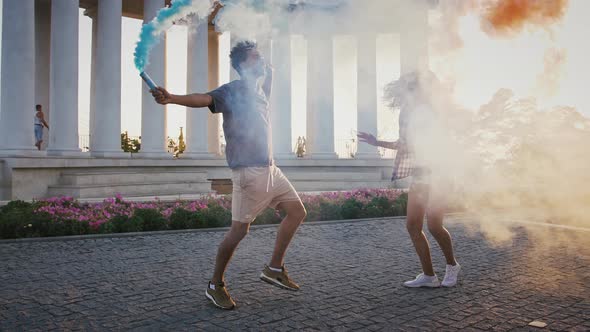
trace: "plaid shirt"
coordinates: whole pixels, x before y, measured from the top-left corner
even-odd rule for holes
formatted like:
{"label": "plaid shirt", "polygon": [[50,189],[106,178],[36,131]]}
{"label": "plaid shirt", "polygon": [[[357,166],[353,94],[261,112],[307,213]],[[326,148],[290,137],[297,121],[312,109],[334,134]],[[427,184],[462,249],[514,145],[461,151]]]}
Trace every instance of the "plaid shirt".
{"label": "plaid shirt", "polygon": [[405,106],[400,109],[399,120],[399,139],[397,142],[398,147],[395,159],[392,177],[392,181],[408,177],[412,175],[414,170],[414,164],[415,156],[412,150],[408,145],[407,139],[408,133],[409,112]]}
{"label": "plaid shirt", "polygon": [[415,90],[423,83],[427,89],[434,85],[440,84],[432,72],[419,72],[415,71],[403,75],[397,80],[387,85],[385,89],[385,96],[392,101],[390,107],[400,109],[399,120],[399,139],[397,143],[397,150],[392,177],[392,181],[412,176],[419,177],[429,175],[431,172],[428,166],[422,165],[423,161],[416,154],[416,150],[414,146],[417,135],[417,129],[424,130],[428,130],[429,117],[428,112],[421,114],[424,110],[419,106],[428,106],[426,105],[414,105],[410,108],[402,103],[403,99],[402,96]]}

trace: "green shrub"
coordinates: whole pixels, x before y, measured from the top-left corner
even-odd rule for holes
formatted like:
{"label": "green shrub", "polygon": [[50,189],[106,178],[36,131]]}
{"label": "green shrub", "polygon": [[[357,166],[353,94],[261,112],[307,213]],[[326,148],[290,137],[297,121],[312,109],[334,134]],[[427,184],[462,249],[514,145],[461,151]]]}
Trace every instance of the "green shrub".
{"label": "green shrub", "polygon": [[178,208],[171,214],[170,219],[170,228],[175,230],[184,229],[198,228],[201,223],[198,217],[198,213],[189,211],[181,208]]}
{"label": "green shrub", "polygon": [[343,219],[357,219],[362,217],[363,215],[363,203],[362,203],[358,201],[354,198],[349,198],[342,204],[341,209],[341,215]]}
{"label": "green shrub", "polygon": [[338,220],[342,219],[341,208],[339,205],[333,203],[325,202],[320,202],[320,220],[324,221],[327,220]]}
{"label": "green shrub", "polygon": [[215,203],[209,203],[208,208],[201,210],[197,212],[197,219],[202,222],[199,223],[197,228],[204,228],[225,227],[230,226],[232,221],[231,211],[227,210],[221,206]]}
{"label": "green shrub", "polygon": [[29,203],[21,201],[12,201],[0,209],[0,237],[5,239],[26,237],[41,236],[50,236],[53,235],[44,230],[53,224],[48,214],[44,213],[36,214],[34,211],[36,204]]}
{"label": "green shrub", "polygon": [[405,215],[405,206],[401,202],[395,201],[392,203],[391,209],[389,209],[387,215],[384,216],[388,216],[391,217],[396,216],[401,216]]}
{"label": "green shrub", "polygon": [[[112,233],[142,232],[144,225],[144,221],[142,217],[135,215],[130,217],[123,215],[119,215],[110,219],[108,222],[101,225],[106,229],[104,230],[110,229]],[[111,226],[103,226],[109,223]]]}
{"label": "green shrub", "polygon": [[114,223],[109,221],[101,224],[100,225],[98,229],[98,233],[103,234],[108,234],[115,233],[114,227]]}
{"label": "green shrub", "polygon": [[0,238],[15,238],[40,237],[78,235],[83,235],[92,233],[89,223],[73,220],[54,221],[48,213],[35,213],[29,210],[18,211],[13,208],[9,213],[3,213],[0,217]]}
{"label": "green shrub", "polygon": [[306,222],[310,222],[319,221],[321,217],[319,209],[313,208],[310,204],[304,203],[304,206],[307,212],[307,215],[305,220]]}
{"label": "green shrub", "polygon": [[393,207],[392,216],[404,216],[407,214],[408,194],[406,193],[402,193],[394,202]]}
{"label": "green shrub", "polygon": [[[24,230],[20,229],[25,225],[25,221],[23,221],[20,213],[11,211],[12,212],[5,212],[1,211],[0,214],[0,238],[5,239],[15,238],[23,236]],[[28,223],[28,219],[26,222]]]}
{"label": "green shrub", "polygon": [[31,213],[34,209],[36,204],[31,203],[20,200],[14,200],[16,201],[12,201],[8,202],[5,206],[0,207],[0,213],[7,213],[13,211],[31,211]]}
{"label": "green shrub", "polygon": [[392,216],[392,209],[393,201],[391,201],[385,197],[374,197],[367,205],[365,208],[365,212],[364,216],[370,218],[374,218],[388,216]]}
{"label": "green shrub", "polygon": [[143,231],[155,231],[164,230],[168,228],[167,222],[163,215],[156,209],[136,209],[133,216],[141,219],[143,223]]}
{"label": "green shrub", "polygon": [[[125,232],[130,218],[128,216],[124,215],[119,215],[112,217],[110,220],[105,223],[101,224],[105,229],[109,229],[113,233],[121,233]],[[111,226],[107,226],[105,225],[110,224]]]}
{"label": "green shrub", "polygon": [[282,219],[281,215],[279,215],[276,209],[268,208],[259,215],[254,222],[254,224],[276,224],[280,223]]}
{"label": "green shrub", "polygon": [[[89,224],[87,221],[67,220],[62,220],[64,221],[56,222],[55,224],[57,236],[81,235],[89,234],[91,229]],[[51,234],[48,234],[44,236],[51,236]]]}
{"label": "green shrub", "polygon": [[[35,212],[40,205],[39,201],[31,203],[16,200],[18,201],[11,201],[0,209],[0,238],[46,237],[55,236],[83,235],[94,233],[88,221],[66,220],[57,220],[46,212]],[[67,203],[73,206],[76,203]]]}
{"label": "green shrub", "polygon": [[[59,225],[56,225],[56,222],[52,220],[51,216],[47,213],[39,213],[35,214],[31,214],[30,216],[23,217],[21,213],[20,215],[21,218],[18,222],[19,226],[19,230],[17,230],[17,237],[38,237],[57,236],[56,233],[60,234],[59,233]],[[12,217],[16,217],[17,215],[16,211],[14,211],[8,215]],[[16,221],[17,219],[13,219]]]}
{"label": "green shrub", "polygon": [[[158,209],[136,209],[132,217],[122,215],[113,217],[109,221],[104,223],[97,229],[90,227],[89,222],[60,219],[56,221],[56,217],[46,212],[34,212],[46,204],[56,204],[49,202],[37,202],[29,203],[22,201],[13,201],[0,208],[0,238],[15,238],[89,234],[97,232],[101,234],[131,232],[152,231],[171,229],[208,228],[230,226],[232,221],[230,209],[223,207],[218,201],[211,199],[208,204],[207,208],[194,212],[179,208],[173,211],[169,218],[165,218]],[[408,194],[404,193],[394,200],[379,196],[373,198],[366,204],[354,198],[350,198],[344,201],[338,199],[317,197],[303,204],[308,212],[306,221],[353,219],[369,217],[378,217],[401,216],[406,215],[407,208]],[[266,209],[255,219],[255,224],[279,224],[283,217],[274,209]],[[83,204],[67,199],[57,203],[68,207],[87,208]],[[58,218],[71,218],[63,216]],[[228,203],[226,199],[223,204]]]}

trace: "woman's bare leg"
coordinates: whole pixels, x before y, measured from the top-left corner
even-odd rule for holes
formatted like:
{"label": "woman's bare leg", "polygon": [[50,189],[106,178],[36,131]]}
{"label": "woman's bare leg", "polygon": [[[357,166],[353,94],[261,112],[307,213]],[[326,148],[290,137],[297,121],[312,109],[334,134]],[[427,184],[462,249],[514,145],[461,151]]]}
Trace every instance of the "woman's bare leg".
{"label": "woman's bare leg", "polygon": [[428,276],[434,276],[434,272],[431,259],[429,243],[423,231],[423,222],[428,200],[428,185],[419,185],[413,184],[410,188],[408,200],[407,215],[407,229],[416,251],[419,257],[423,272]]}

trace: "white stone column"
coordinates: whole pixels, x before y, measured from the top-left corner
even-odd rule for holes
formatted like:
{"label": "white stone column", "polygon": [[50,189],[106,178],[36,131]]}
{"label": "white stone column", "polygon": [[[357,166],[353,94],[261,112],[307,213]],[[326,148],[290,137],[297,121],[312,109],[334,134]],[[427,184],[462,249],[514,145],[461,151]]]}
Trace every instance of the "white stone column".
{"label": "white stone column", "polygon": [[428,64],[428,4],[424,1],[417,1],[402,17],[400,36],[400,64],[401,73],[404,74],[415,70],[427,68]]}
{"label": "white stone column", "polygon": [[39,155],[35,152],[33,126],[35,111],[35,25],[34,21],[35,13],[34,0],[22,0],[20,1],[3,1],[2,38],[2,73],[0,117],[0,155],[16,156]]}
{"label": "white stone column", "polygon": [[55,155],[80,155],[78,132],[78,45],[79,25],[78,20],[79,0],[69,0],[67,1],[52,1],[51,6],[51,49],[50,72],[50,108],[52,112],[50,124],[50,143],[48,149],[48,154]]}
{"label": "white stone column", "polygon": [[[209,56],[208,60],[209,66],[209,90],[212,90],[218,87],[220,82],[219,75],[219,35],[213,26],[209,26],[208,30],[209,46]],[[222,156],[221,147],[221,142],[220,138],[221,132],[220,126],[221,122],[221,114],[213,114],[209,112],[208,119],[208,151],[216,156]]]}
{"label": "white stone column", "polygon": [[307,106],[307,137],[308,153],[312,159],[332,159],[338,157],[335,151],[334,120],[334,67],[333,40],[330,35],[322,37],[316,35],[308,40]]}
{"label": "white stone column", "polygon": [[91,124],[93,128],[90,145],[92,155],[98,157],[123,157],[128,155],[121,150],[120,136],[121,132],[121,42],[122,0],[102,0],[98,2],[97,25],[95,88],[95,103],[94,114],[89,117],[95,122]]}
{"label": "white stone column", "polygon": [[91,73],[89,109],[89,131],[90,145],[94,134],[94,125],[95,121],[94,117],[96,113],[96,66],[97,62],[96,58],[97,54],[97,31],[98,23],[96,7],[93,12],[87,15],[92,18],[92,30],[91,53]]}
{"label": "white stone column", "polygon": [[[51,7],[51,2],[42,1],[36,0],[35,5],[35,52],[36,56],[35,65],[35,103],[42,105],[42,109],[44,114],[45,119],[49,124],[51,120],[50,95],[50,55]],[[41,146],[41,150],[46,150],[49,140],[49,130],[43,129],[43,142]]]}
{"label": "white stone column", "polygon": [[[172,158],[171,154],[167,153],[166,146],[167,111],[165,106],[157,104],[151,94],[147,85],[142,84],[142,92],[141,147],[139,156],[145,158]],[[158,85],[165,86],[166,82],[166,40],[164,36],[156,46],[152,50],[150,54],[150,63],[146,66],[145,70]],[[144,0],[144,24],[150,22],[160,9],[165,6],[165,0]]]}
{"label": "white stone column", "polygon": [[[189,30],[188,38],[187,75],[187,93],[193,93],[197,92],[202,93],[208,91],[209,77],[209,67],[208,22],[205,20],[198,24],[195,31]],[[216,157],[208,151],[208,118],[210,113],[208,109],[199,109],[187,108],[186,113],[186,151],[181,156],[182,158],[203,159],[208,159]]]}
{"label": "white stone column", "polygon": [[273,40],[272,55],[272,62],[274,69],[273,85],[271,99],[271,108],[273,123],[272,127],[273,131],[273,142],[274,154],[277,159],[292,159],[296,157],[293,151],[292,132],[292,86],[291,63],[292,59],[291,54],[291,35],[280,35]]}
{"label": "white stone column", "polygon": [[[357,37],[357,69],[358,73],[357,78],[357,127],[358,131],[370,133],[376,136],[378,135],[377,99],[376,42],[376,35],[370,34]],[[359,143],[356,158],[359,159],[371,159],[380,158],[377,148],[365,143]]]}

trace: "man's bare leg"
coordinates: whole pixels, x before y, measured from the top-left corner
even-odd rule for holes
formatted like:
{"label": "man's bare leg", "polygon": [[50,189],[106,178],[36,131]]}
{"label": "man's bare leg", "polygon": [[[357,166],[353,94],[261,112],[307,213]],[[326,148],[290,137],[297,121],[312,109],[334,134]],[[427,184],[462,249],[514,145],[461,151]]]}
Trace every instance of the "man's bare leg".
{"label": "man's bare leg", "polygon": [[285,253],[298,228],[305,218],[307,213],[301,201],[293,201],[291,202],[284,202],[279,204],[278,208],[286,212],[286,216],[281,223],[278,230],[274,249],[271,261],[270,262],[270,267],[279,268],[283,266]]}
{"label": "man's bare leg", "polygon": [[214,284],[218,284],[224,282],[224,274],[228,264],[241,240],[248,234],[249,230],[250,224],[237,221],[232,221],[232,225],[230,229],[226,234],[223,240],[220,244],[218,248],[214,273],[211,282]]}

